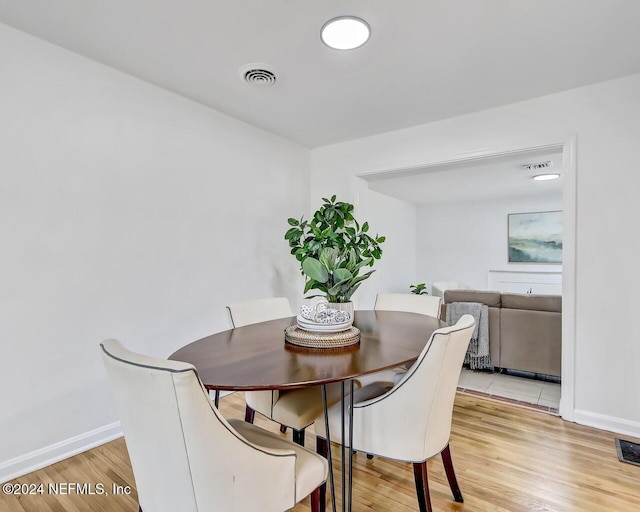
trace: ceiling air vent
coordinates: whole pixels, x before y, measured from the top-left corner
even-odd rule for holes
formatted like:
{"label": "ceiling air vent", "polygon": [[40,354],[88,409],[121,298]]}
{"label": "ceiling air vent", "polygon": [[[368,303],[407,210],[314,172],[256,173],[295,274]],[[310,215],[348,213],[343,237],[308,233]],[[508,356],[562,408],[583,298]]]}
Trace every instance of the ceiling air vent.
{"label": "ceiling air vent", "polygon": [[552,161],[544,161],[546,162],[542,162],[529,164],[522,165],[522,168],[528,170],[535,170],[546,169],[552,167]]}
{"label": "ceiling air vent", "polygon": [[263,87],[271,86],[275,84],[277,79],[276,74],[273,68],[267,64],[253,63],[241,67],[238,71],[239,77],[245,82],[251,85]]}

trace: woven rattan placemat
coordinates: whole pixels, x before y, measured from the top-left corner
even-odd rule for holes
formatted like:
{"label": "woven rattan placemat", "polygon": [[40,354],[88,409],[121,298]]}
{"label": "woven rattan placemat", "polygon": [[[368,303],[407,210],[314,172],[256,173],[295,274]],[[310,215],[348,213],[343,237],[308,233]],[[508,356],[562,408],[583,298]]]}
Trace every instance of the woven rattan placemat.
{"label": "woven rattan placemat", "polygon": [[359,329],[353,326],[346,330],[335,333],[315,333],[303,330],[296,325],[292,325],[285,329],[285,341],[290,344],[310,348],[334,348],[345,347],[357,344],[360,340],[360,333]]}

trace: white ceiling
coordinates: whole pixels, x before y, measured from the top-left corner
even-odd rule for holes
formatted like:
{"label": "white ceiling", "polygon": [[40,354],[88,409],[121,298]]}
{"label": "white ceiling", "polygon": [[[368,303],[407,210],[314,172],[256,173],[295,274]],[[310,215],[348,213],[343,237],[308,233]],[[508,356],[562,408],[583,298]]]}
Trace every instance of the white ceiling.
{"label": "white ceiling", "polygon": [[[421,205],[450,202],[462,202],[544,195],[562,195],[562,153],[559,148],[557,151],[534,151],[508,156],[489,158],[451,165],[440,165],[427,168],[417,168],[406,171],[366,176],[370,189],[414,204]],[[553,172],[560,173],[561,178],[553,181],[535,181],[531,179],[534,175]],[[536,170],[523,170],[522,165],[542,162],[551,161],[551,168]]]}
{"label": "white ceiling", "polygon": [[[528,2],[503,0],[315,0],[47,0],[0,0],[0,21],[310,147],[315,147],[458,115],[640,72],[640,0],[537,0]],[[319,30],[328,19],[343,14],[363,17],[373,29],[370,41],[358,50],[343,52],[328,49],[320,42]],[[254,88],[238,80],[237,69],[250,62],[263,62],[274,66],[280,78],[272,88]]]}

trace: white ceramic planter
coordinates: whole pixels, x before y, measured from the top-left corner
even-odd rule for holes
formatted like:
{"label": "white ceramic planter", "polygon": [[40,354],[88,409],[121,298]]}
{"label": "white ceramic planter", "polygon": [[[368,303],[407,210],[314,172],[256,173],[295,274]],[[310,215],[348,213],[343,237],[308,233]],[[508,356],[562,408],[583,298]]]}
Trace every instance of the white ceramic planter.
{"label": "white ceramic planter", "polygon": [[334,303],[330,302],[329,304],[329,308],[335,309],[340,311],[344,311],[349,313],[352,320],[353,320],[354,316],[354,306],[353,302],[349,301],[350,302],[342,303]]}

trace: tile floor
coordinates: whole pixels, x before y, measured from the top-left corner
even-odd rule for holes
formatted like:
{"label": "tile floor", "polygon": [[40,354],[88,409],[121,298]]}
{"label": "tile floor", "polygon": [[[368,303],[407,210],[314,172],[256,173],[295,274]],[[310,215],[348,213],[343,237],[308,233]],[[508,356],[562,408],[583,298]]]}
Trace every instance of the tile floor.
{"label": "tile floor", "polygon": [[496,399],[530,407],[552,413],[557,415],[560,398],[560,384],[511,375],[476,371],[463,369],[459,380],[458,387],[460,391],[482,396],[489,396]]}

